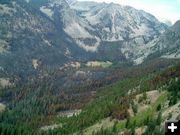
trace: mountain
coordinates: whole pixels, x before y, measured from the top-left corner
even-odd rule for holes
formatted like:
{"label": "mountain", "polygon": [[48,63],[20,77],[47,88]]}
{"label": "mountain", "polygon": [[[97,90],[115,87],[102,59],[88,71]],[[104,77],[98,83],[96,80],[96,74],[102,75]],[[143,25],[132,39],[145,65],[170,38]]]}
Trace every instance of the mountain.
{"label": "mountain", "polygon": [[116,61],[121,61],[123,57],[124,61],[132,61],[137,64],[143,63],[143,59],[141,59],[141,51],[149,45],[149,43],[158,37],[167,29],[166,25],[160,22],[152,15],[141,10],[137,10],[131,7],[127,6],[123,6],[116,4],[112,3],[108,4],[107,3],[85,2],[81,2],[77,1],[70,4],[72,9],[76,10],[78,15],[82,18],[86,20],[93,28],[94,33],[101,41],[98,49],[107,55],[114,51],[109,46],[105,46],[106,43],[111,44],[116,44],[115,47],[117,51],[113,53],[117,56],[112,59]]}
{"label": "mountain", "polygon": [[[67,22],[70,17],[70,14],[74,14],[68,10],[68,5],[66,1],[55,1],[51,2],[52,8],[54,9],[53,20],[43,12],[39,10],[48,11],[40,7],[48,2],[44,1],[45,0],[37,2],[32,0],[27,2],[23,0],[19,0],[15,1],[11,1],[7,2],[0,1],[0,18],[1,16],[0,24],[1,22],[0,31],[0,63],[1,69],[6,72],[11,73],[17,73],[23,75],[34,73],[37,71],[34,67],[34,61],[40,65],[53,68],[59,68],[69,61],[74,61],[74,59],[84,60],[84,54],[88,59],[88,54],[84,50],[77,46],[75,42],[67,35],[63,29],[65,25],[63,21]],[[64,14],[67,14],[67,18],[63,19],[62,12],[64,10]],[[65,9],[61,9],[60,4]]]}
{"label": "mountain", "polygon": [[161,57],[174,58],[180,58],[180,20],[178,21],[169,29],[161,36],[158,43],[156,43],[160,45],[160,47],[161,52],[162,52],[165,54]]}
{"label": "mountain", "polygon": [[[87,52],[92,52],[96,55],[95,60],[97,56],[100,60],[107,60],[119,62],[132,61],[138,64],[142,62],[138,62],[135,60],[139,58],[139,51],[145,47],[147,43],[158,37],[161,34],[168,28],[165,24],[161,23],[153,16],[143,11],[134,9],[134,8],[126,6],[121,6],[113,3],[107,4],[108,3],[85,2],[81,2],[72,0],[74,1],[67,1],[70,6],[63,6],[59,13],[63,19],[63,29],[75,42],[78,46],[82,48]],[[52,19],[54,19],[49,15],[54,13],[54,8],[51,6],[54,1],[50,1],[49,4],[46,4],[40,8],[41,11]],[[62,5],[62,3],[56,1],[56,5]],[[109,45],[113,43],[115,45]],[[114,50],[111,48],[117,48]]]}
{"label": "mountain", "polygon": [[[87,2],[80,2],[72,0],[67,1],[67,3],[64,1],[64,3],[60,0],[50,0],[48,4],[44,4],[44,6],[40,7],[40,10],[52,19],[51,15],[55,14],[54,13],[54,9],[52,8],[53,2],[60,6],[61,5],[63,11],[59,13],[63,19],[64,31],[74,39],[80,45],[79,41],[83,39],[85,40],[92,39],[96,39],[102,41],[111,41],[109,42],[121,41],[138,37],[144,35],[148,35],[146,41],[147,42],[152,38],[153,38],[164,32],[167,26],[161,23],[153,16],[143,11],[134,9],[134,8],[126,6],[122,6],[113,3],[109,4],[105,3]],[[87,43],[83,45],[90,47],[93,45],[87,45]],[[69,2],[70,7],[66,4]],[[96,51],[93,49],[89,51]]]}
{"label": "mountain", "polygon": [[169,59],[175,59],[180,58],[180,21],[177,21],[174,25],[168,28],[164,33],[154,40],[148,43],[148,45],[142,50],[141,51],[141,56],[138,58],[142,60],[147,58],[145,57],[152,58],[157,58],[159,57]]}
{"label": "mountain", "polygon": [[165,30],[166,26],[161,23],[153,16],[141,10],[137,10],[131,7],[127,6],[122,6],[117,4],[111,3],[109,4],[105,3],[85,2],[76,2],[72,4],[71,3],[71,7],[76,10],[77,10],[81,17],[86,19],[96,30],[102,41],[115,41],[130,40],[130,39],[145,35],[147,36],[147,41],[148,39],[149,38],[153,38],[157,36]]}
{"label": "mountain", "polygon": [[80,2],[73,0],[66,1],[64,0],[41,0],[37,1],[33,0],[22,0],[12,1],[14,0],[7,2],[1,2],[0,6],[1,8],[0,14],[2,19],[0,20],[1,24],[0,28],[2,31],[0,35],[0,64],[1,68],[8,72],[14,73],[14,69],[19,74],[36,73],[40,68],[45,67],[51,69],[60,69],[69,63],[76,62],[83,63],[96,60],[99,61],[109,61],[112,63],[132,63],[139,64],[143,62],[148,55],[152,53],[151,49],[147,53],[146,48],[151,48],[159,37],[163,32],[167,30],[167,26],[159,21],[153,16],[141,10],[137,10],[128,6],[122,6],[117,4],[111,3]]}

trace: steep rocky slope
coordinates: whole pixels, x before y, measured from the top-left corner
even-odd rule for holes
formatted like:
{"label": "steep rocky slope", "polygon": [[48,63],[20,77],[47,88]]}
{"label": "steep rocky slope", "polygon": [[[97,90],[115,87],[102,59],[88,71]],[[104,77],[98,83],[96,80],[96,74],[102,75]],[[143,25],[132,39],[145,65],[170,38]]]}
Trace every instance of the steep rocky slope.
{"label": "steep rocky slope", "polygon": [[36,60],[36,65],[42,65],[53,68],[57,68],[61,67],[65,63],[69,61],[74,59],[78,59],[82,60],[85,58],[81,57],[85,55],[88,57],[88,53],[76,45],[71,38],[64,32],[62,23],[63,19],[60,14],[60,11],[57,11],[58,8],[54,8],[56,9],[54,16],[55,21],[53,21],[42,12],[40,11],[39,7],[42,3],[36,5],[32,2],[28,2],[28,3],[23,0],[16,0],[18,1],[0,2],[0,9],[1,7],[0,14],[1,19],[0,21],[1,25],[0,26],[0,63],[1,71],[5,70],[5,71],[13,73],[29,74],[29,72],[35,72],[33,64]]}
{"label": "steep rocky slope", "polygon": [[140,49],[139,58],[138,57],[137,60],[142,61],[146,59],[147,57],[151,59],[160,57],[168,59],[176,59],[180,58],[180,21],[177,21],[174,25],[170,27],[161,35],[157,38],[148,43],[141,51]]}
{"label": "steep rocky slope", "polygon": [[[1,16],[0,24],[0,70],[24,75],[34,73],[41,67],[45,67],[49,69],[60,69],[69,63],[79,62],[80,64],[95,60],[100,61],[109,61],[113,63],[123,63],[132,62],[136,64],[140,64],[150,55],[159,53],[159,51],[165,50],[168,51],[161,56],[167,57],[167,53],[173,55],[172,49],[176,48],[178,54],[178,51],[179,38],[178,33],[171,30],[167,30],[167,26],[159,21],[153,16],[143,11],[134,9],[134,8],[126,6],[122,6],[112,3],[108,4],[104,3],[70,1],[60,0],[42,0],[38,1],[32,0],[19,0],[15,1],[12,0],[8,1],[1,1],[0,6],[0,18]],[[170,36],[171,40],[167,40],[166,36]],[[176,43],[170,47],[167,45]],[[161,36],[160,36],[165,30],[166,32]],[[179,28],[174,28],[172,29],[176,30]],[[177,35],[173,39],[174,34]]]}

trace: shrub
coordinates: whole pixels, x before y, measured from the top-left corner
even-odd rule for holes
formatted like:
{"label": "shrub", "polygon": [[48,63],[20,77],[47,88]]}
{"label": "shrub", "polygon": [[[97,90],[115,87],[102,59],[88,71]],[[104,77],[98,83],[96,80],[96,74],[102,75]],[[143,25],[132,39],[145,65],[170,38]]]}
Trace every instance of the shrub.
{"label": "shrub", "polygon": [[156,109],[158,111],[162,110],[161,109],[161,104],[159,104]]}

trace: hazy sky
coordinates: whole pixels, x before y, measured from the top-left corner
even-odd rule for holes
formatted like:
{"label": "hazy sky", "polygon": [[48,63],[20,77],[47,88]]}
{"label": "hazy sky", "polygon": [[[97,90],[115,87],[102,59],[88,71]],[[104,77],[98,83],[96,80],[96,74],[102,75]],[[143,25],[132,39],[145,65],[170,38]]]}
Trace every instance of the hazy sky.
{"label": "hazy sky", "polygon": [[105,2],[109,3],[111,2],[118,3],[124,5],[129,5],[138,9],[141,9],[146,11],[152,14],[158,18],[158,19],[162,21],[163,20],[169,20],[173,23],[178,20],[180,19],[180,0],[78,0],[81,1],[88,1]]}

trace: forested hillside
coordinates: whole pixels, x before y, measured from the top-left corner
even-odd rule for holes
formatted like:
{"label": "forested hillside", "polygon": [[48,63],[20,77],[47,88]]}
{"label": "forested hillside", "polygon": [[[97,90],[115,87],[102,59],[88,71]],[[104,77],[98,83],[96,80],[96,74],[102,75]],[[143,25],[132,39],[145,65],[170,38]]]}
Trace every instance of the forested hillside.
{"label": "forested hillside", "polygon": [[[65,92],[57,94],[56,91],[51,91],[51,87],[54,87],[50,80],[41,82],[36,80],[36,84],[29,84],[17,87],[10,86],[1,90],[1,100],[9,103],[7,106],[5,111],[1,112],[1,134],[59,134],[63,135],[72,134],[116,134],[120,132],[125,132],[129,133],[134,132],[139,128],[144,129],[144,134],[149,133],[156,133],[161,134],[163,130],[161,124],[167,119],[178,119],[180,114],[174,114],[173,108],[167,116],[164,111],[175,106],[176,110],[179,103],[179,87],[180,66],[178,64],[169,68],[163,68],[159,71],[156,70],[158,65],[154,65],[154,71],[149,71],[148,75],[146,72],[142,73],[142,71],[147,67],[136,67],[136,69],[129,69],[124,76],[125,76],[132,72],[140,70],[142,74],[136,74],[129,78],[125,77],[118,81],[112,84],[105,85],[100,88],[90,87],[94,89],[94,90],[90,92],[84,93],[87,87],[81,87],[79,92],[73,95],[71,90],[69,94]],[[73,110],[77,112],[69,116],[67,110]],[[153,93],[158,96],[153,100]],[[108,126],[103,124],[103,122],[107,122]],[[99,125],[93,125],[99,123]],[[36,91],[33,90],[35,87]],[[47,130],[52,129],[54,130]]]}

